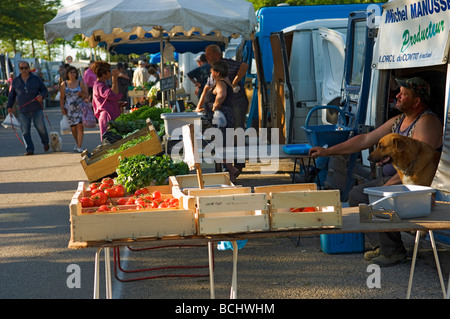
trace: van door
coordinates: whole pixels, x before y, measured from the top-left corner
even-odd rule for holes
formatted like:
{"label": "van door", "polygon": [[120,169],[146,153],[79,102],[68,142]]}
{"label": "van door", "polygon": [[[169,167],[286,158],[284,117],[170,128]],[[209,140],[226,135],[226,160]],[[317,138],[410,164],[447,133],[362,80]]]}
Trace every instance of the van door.
{"label": "van door", "polygon": [[[316,82],[317,82],[316,88],[319,99],[321,105],[340,105],[340,100],[344,69],[345,57],[345,47],[346,35],[331,29],[320,27],[318,30],[318,37],[314,38],[319,42],[316,46],[320,47],[316,51],[323,53],[323,59],[314,59],[315,69],[318,73],[322,70],[323,74],[316,74],[317,78]],[[337,124],[337,112],[329,109],[324,109],[322,112],[322,124]],[[323,64],[321,69],[317,64]]]}
{"label": "van door", "polygon": [[[344,71],[343,92],[343,110],[346,115],[348,125],[352,130],[350,137],[365,132],[371,128],[364,127],[365,123],[368,103],[371,84],[372,70],[371,66],[373,54],[375,31],[374,27],[367,23],[369,14],[370,13],[361,11],[351,13],[349,17]],[[335,156],[330,159],[326,183],[327,187],[341,190],[341,201],[347,201],[348,194],[355,183],[355,179],[353,173],[360,157],[360,152],[346,156]]]}
{"label": "van door", "polygon": [[271,95],[273,104],[271,102],[272,121],[275,127],[280,128],[279,137],[279,144],[292,144],[292,134],[294,115],[295,114],[293,93],[289,75],[289,64],[287,48],[283,31],[271,33],[270,39],[274,63],[271,91]]}

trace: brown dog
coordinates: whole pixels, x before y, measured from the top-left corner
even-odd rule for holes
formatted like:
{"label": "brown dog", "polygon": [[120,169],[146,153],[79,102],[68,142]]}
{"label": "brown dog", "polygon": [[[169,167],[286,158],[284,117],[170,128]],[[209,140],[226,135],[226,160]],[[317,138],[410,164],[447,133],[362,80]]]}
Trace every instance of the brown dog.
{"label": "brown dog", "polygon": [[382,165],[388,163],[392,163],[399,175],[403,184],[430,186],[434,177],[440,158],[440,153],[427,144],[409,137],[406,137],[396,133],[392,133],[385,136],[379,141],[376,149],[369,155],[368,160],[377,163],[377,165]]}

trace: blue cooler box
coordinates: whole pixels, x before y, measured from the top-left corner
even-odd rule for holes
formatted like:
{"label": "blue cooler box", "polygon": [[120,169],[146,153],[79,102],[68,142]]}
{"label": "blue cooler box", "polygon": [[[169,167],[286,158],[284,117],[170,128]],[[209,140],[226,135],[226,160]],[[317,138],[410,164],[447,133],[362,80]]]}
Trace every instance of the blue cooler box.
{"label": "blue cooler box", "polygon": [[346,233],[344,234],[324,234],[320,235],[320,239],[322,251],[328,254],[355,253],[362,253],[365,249],[365,237],[363,233]]}

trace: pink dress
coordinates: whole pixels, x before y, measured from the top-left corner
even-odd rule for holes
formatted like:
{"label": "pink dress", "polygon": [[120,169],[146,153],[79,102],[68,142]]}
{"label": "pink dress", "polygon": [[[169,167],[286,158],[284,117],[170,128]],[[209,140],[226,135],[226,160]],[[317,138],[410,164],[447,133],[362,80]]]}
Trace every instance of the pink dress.
{"label": "pink dress", "polygon": [[121,113],[117,102],[121,99],[122,95],[121,93],[114,93],[109,86],[108,86],[103,82],[99,81],[95,81],[93,88],[93,109],[99,125],[101,138],[107,129],[107,123],[116,119]]}

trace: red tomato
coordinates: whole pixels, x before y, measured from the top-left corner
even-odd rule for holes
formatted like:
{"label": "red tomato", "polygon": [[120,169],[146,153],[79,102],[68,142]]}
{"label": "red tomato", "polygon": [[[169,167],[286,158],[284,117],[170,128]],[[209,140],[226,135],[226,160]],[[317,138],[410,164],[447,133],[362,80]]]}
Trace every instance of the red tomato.
{"label": "red tomato", "polygon": [[126,205],[131,205],[135,204],[135,198],[132,197],[128,199],[126,203]]}
{"label": "red tomato", "polygon": [[156,200],[160,200],[162,196],[162,193],[159,191],[154,191],[152,194],[153,199]]}
{"label": "red tomato", "polygon": [[94,195],[90,197],[94,200],[94,206],[100,206],[106,204],[107,200],[107,196],[106,194],[102,192],[99,192]]}
{"label": "red tomato", "polygon": [[104,191],[104,190],[109,188],[112,186],[108,183],[102,183],[98,188]]}
{"label": "red tomato", "polygon": [[147,204],[145,200],[141,198],[137,198],[135,201],[135,204],[140,205],[145,205]]}
{"label": "red tomato", "polygon": [[145,195],[144,198],[145,200],[150,202],[153,201],[153,197],[150,195]]}
{"label": "red tomato", "polygon": [[299,207],[295,208],[290,208],[290,212],[302,212],[302,208],[297,208]]}
{"label": "red tomato", "polygon": [[147,208],[147,206],[144,202],[143,204],[138,204],[136,208],[138,210],[142,210]]}
{"label": "red tomato", "polygon": [[104,191],[104,192],[107,196],[111,198],[115,197],[115,193],[116,194],[114,189],[112,188],[106,188]]}
{"label": "red tomato", "polygon": [[94,188],[96,189],[91,190],[91,195],[94,195],[100,192],[104,192],[99,188]]}
{"label": "red tomato", "polygon": [[98,188],[99,187],[101,183],[97,182],[95,183],[93,183],[90,185],[90,189],[91,191]]}
{"label": "red tomato", "polygon": [[120,197],[124,196],[125,192],[125,190],[124,186],[120,185],[116,185],[114,188],[116,192],[116,196],[119,197]]}
{"label": "red tomato", "polygon": [[158,208],[159,207],[159,203],[156,201],[154,201],[152,202],[150,207],[153,208]]}
{"label": "red tomato", "polygon": [[111,207],[110,211],[117,211],[120,210],[116,207]]}
{"label": "red tomato", "polygon": [[90,198],[88,197],[84,197],[80,199],[80,200],[82,207],[93,207],[94,205],[94,201]]}
{"label": "red tomato", "polygon": [[165,202],[161,202],[163,203],[159,204],[158,208],[167,208],[168,206],[169,205]]}
{"label": "red tomato", "polygon": [[117,201],[117,205],[126,205],[128,200],[127,198],[119,198]]}
{"label": "red tomato", "polygon": [[142,189],[139,189],[135,191],[134,194],[135,196],[139,196],[145,193],[143,191]]}
{"label": "red tomato", "polygon": [[316,212],[316,211],[315,207],[305,207],[304,209],[303,207],[303,212]]}
{"label": "red tomato", "polygon": [[179,199],[177,198],[171,198],[169,202],[169,205],[174,205],[178,206],[179,204]]}
{"label": "red tomato", "polygon": [[114,184],[114,180],[111,178],[103,178],[101,182],[102,183],[109,184],[107,185],[113,186]]}
{"label": "red tomato", "polygon": [[99,212],[110,211],[110,208],[106,205],[102,205],[96,210]]}

